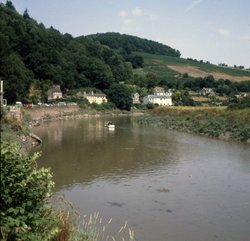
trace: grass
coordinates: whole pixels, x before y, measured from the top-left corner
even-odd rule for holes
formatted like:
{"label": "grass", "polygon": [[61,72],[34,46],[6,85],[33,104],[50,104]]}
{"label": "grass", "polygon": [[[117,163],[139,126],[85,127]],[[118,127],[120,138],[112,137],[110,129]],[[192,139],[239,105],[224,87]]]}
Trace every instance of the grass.
{"label": "grass", "polygon": [[56,241],[135,241],[135,235],[134,231],[128,225],[127,221],[115,232],[111,231],[112,223],[113,219],[111,218],[107,220],[99,215],[99,211],[92,214],[81,216],[72,203],[65,200],[64,196],[57,196],[55,195],[51,201],[52,204],[57,215],[58,225],[59,228],[56,237]]}
{"label": "grass", "polygon": [[156,55],[144,53],[140,53],[138,52],[135,54],[141,55],[144,59],[144,67],[143,71],[147,73],[148,72],[153,73],[160,79],[166,79],[175,78],[178,73],[172,70],[167,67],[168,65],[185,66],[191,66],[198,67],[202,70],[206,72],[218,72],[223,74],[227,74],[232,76],[236,76],[243,77],[245,76],[250,78],[250,71],[238,69],[230,67],[222,67],[212,64],[196,62],[189,60],[181,58],[167,56],[161,55]]}
{"label": "grass", "polygon": [[227,140],[233,140],[245,142],[250,142],[250,108],[242,109],[228,109],[225,107],[160,107],[155,109],[151,110],[150,115],[141,118],[140,122],[146,124],[152,124],[175,130],[202,135],[219,138]]}

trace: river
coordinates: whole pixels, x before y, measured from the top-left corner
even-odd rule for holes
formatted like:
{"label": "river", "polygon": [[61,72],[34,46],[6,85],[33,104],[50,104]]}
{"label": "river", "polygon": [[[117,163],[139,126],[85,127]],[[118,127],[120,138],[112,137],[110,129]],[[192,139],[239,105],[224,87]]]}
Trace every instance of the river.
{"label": "river", "polygon": [[79,209],[80,213],[89,215],[97,212],[105,220],[113,219],[110,225],[110,232],[117,232],[127,220],[129,227],[135,231],[135,240],[146,241],[210,241],[214,240],[227,241],[248,241],[250,236],[250,145],[224,141],[177,132],[150,126],[140,126],[132,117],[118,117],[110,118],[116,125],[116,130],[109,130],[104,127],[107,117],[105,118],[90,118],[75,120],[49,122],[32,130],[43,139],[43,144],[39,149],[43,154],[39,161],[40,166],[51,167],[56,185],[56,194],[62,194]]}

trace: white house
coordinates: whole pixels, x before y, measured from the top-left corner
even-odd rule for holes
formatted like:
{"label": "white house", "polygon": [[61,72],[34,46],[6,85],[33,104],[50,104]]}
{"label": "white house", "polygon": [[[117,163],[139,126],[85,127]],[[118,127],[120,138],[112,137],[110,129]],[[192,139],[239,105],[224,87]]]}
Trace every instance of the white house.
{"label": "white house", "polygon": [[144,97],[143,100],[143,104],[153,103],[154,104],[158,104],[160,106],[172,106],[172,93],[170,92],[165,92],[165,90],[157,89],[159,90],[155,90],[153,95],[149,95]]}

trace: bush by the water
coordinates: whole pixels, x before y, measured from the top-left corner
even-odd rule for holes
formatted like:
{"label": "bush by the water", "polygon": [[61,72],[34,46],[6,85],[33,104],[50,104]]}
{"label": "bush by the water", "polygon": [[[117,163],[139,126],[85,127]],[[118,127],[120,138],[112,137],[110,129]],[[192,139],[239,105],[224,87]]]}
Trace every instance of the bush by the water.
{"label": "bush by the water", "polygon": [[35,154],[29,157],[20,154],[20,147],[16,144],[12,144],[5,142],[1,144],[1,194],[0,198],[1,208],[1,240],[42,240],[51,240],[58,231],[55,219],[52,214],[52,208],[45,202],[51,195],[54,184],[52,181],[52,176],[49,170],[44,168],[37,168],[36,160],[39,155]]}

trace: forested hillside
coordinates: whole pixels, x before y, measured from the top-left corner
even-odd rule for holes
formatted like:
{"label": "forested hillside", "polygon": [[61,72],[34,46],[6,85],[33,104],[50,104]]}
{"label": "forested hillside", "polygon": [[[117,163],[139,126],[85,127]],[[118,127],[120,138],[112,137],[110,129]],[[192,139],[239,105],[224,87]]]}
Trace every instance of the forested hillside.
{"label": "forested hillside", "polygon": [[112,84],[132,78],[132,66],[110,48],[88,38],[83,37],[79,38],[74,38],[69,34],[62,34],[57,30],[52,27],[46,28],[41,22],[40,24],[30,17],[27,10],[21,16],[15,9],[10,0],[6,4],[0,3],[0,77],[4,82],[4,96],[10,104],[18,100],[30,102],[37,100],[46,101],[46,95],[48,88],[54,84],[60,84],[63,90],[85,87],[94,87],[103,90],[108,89]]}
{"label": "forested hillside", "polygon": [[[240,69],[217,66],[201,60],[200,61],[180,58],[180,52],[168,46],[152,41],[124,34],[114,33],[98,34],[74,38],[69,33],[63,34],[52,27],[48,28],[30,17],[27,10],[22,15],[16,11],[10,0],[6,4],[0,3],[0,79],[4,80],[4,96],[10,104],[19,101],[27,103],[47,102],[47,90],[54,85],[60,85],[63,92],[73,96],[80,89],[85,88],[106,93],[112,103],[112,96],[109,96],[113,89],[120,91],[120,83],[130,99],[130,92],[138,92],[141,98],[152,93],[154,87],[159,86],[167,89],[181,90],[186,99],[188,91],[194,91],[198,93],[204,87],[213,88],[217,95],[231,97],[242,92],[250,92],[250,71]],[[178,102],[173,98],[176,104],[195,104],[187,101]]]}
{"label": "forested hillside", "polygon": [[179,51],[168,46],[151,40],[144,39],[134,36],[123,34],[111,32],[109,33],[100,33],[92,35],[87,36],[87,37],[95,40],[114,49],[118,49],[123,51],[127,53],[134,52],[132,51],[143,52],[152,54],[167,55],[165,56],[180,57],[180,54],[181,55]]}

